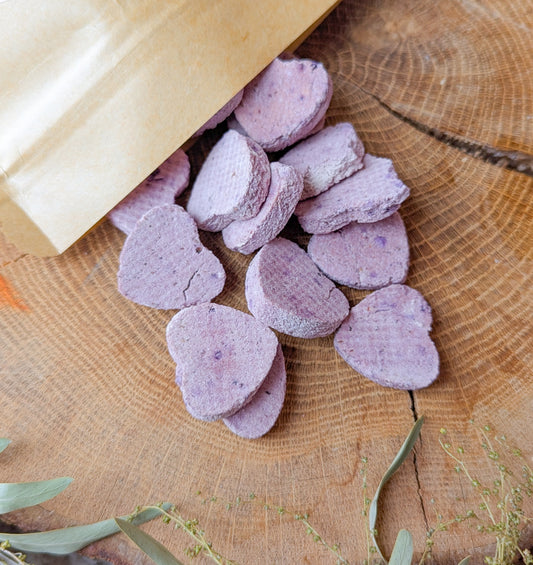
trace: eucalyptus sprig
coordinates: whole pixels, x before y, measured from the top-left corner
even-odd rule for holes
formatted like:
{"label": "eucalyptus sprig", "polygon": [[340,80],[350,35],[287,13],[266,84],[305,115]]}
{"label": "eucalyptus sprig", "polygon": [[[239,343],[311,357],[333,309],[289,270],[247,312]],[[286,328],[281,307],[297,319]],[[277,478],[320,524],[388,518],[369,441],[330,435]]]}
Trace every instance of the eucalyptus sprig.
{"label": "eucalyptus sprig", "polygon": [[138,527],[133,524],[129,521],[116,518],[115,520],[121,531],[147,555],[158,565],[183,565],[169,551],[166,547]]}
{"label": "eucalyptus sprig", "polygon": [[[378,512],[378,507],[380,496],[382,489],[391,477],[400,467],[410,453],[416,442],[420,434],[421,428],[425,418],[422,415],[415,423],[409,433],[397,454],[383,476],[368,509],[368,525],[371,539],[378,553],[384,561],[383,553],[380,548],[377,539],[376,523]],[[412,539],[409,533],[403,529],[398,536],[393,551],[393,555],[396,550],[395,565],[410,565],[412,554]],[[409,553],[409,543],[411,548]]]}
{"label": "eucalyptus sprig", "polygon": [[[441,429],[442,438],[439,442],[444,451],[454,461],[456,472],[464,474],[480,498],[479,507],[445,521],[437,512],[437,524],[427,532],[425,549],[417,565],[424,565],[431,559],[435,533],[448,531],[451,526],[470,519],[478,521],[477,530],[496,536],[495,554],[484,558],[485,565],[509,565],[519,556],[523,565],[533,565],[533,557],[530,551],[519,546],[523,526],[533,520],[524,513],[522,505],[524,498],[533,496],[533,472],[525,460],[520,449],[509,445],[505,436],[494,434],[489,425],[478,429],[482,440],[482,447],[497,474],[491,485],[484,484],[471,472],[465,459],[465,449],[461,446],[453,446],[446,429]],[[138,524],[159,516],[163,522],[187,533],[194,540],[194,546],[187,549],[185,553],[189,558],[204,555],[219,565],[237,565],[234,561],[222,556],[212,545],[196,519],[184,519],[173,504],[161,503],[153,506],[140,506],[130,515],[81,526],[28,534],[0,534],[0,564],[15,565],[25,564],[24,555],[10,551],[11,543],[20,550],[63,554],[75,551],[105,536],[121,531],[158,565],[183,565],[161,543],[139,528]],[[384,485],[406,460],[418,439],[423,422],[421,417],[414,425],[391,464],[384,474],[372,499],[367,496],[366,466],[367,458],[363,456],[361,472],[363,488],[363,514],[366,518],[367,554],[364,565],[387,565],[377,541],[376,522],[380,512],[379,501]],[[48,481],[0,484],[0,512],[40,503],[55,496],[67,488],[72,479],[64,477]],[[307,513],[293,512],[282,506],[270,505],[260,501],[255,494],[250,494],[247,500],[237,497],[236,502],[225,504],[228,510],[250,503],[295,519],[302,523],[308,535],[331,553],[339,565],[350,565],[342,555],[338,544],[331,544],[312,526]],[[410,565],[413,558],[413,538],[407,530],[400,529],[388,565]],[[0,437],[0,453],[8,446],[9,440]],[[217,497],[211,496],[203,502],[217,503]],[[471,557],[466,557],[457,565],[468,565]]]}
{"label": "eucalyptus sprig", "polygon": [[[21,551],[41,552],[59,555],[65,555],[79,550],[91,543],[121,531],[114,518],[110,519],[90,524],[46,531],[20,534],[12,533],[0,533],[0,556],[9,563],[23,562],[22,555],[8,550],[12,546]],[[68,476],[55,479],[34,482],[16,483],[0,483],[0,513],[5,513],[39,504],[56,496],[68,487],[72,481]],[[121,518],[130,520],[136,525],[153,519],[169,508],[170,504],[166,503],[156,507],[151,507],[138,513],[133,517],[129,515]],[[6,438],[0,438],[0,453],[9,445],[10,440]]]}
{"label": "eucalyptus sprig", "polygon": [[388,565],[411,565],[413,554],[413,546],[412,535],[406,530],[403,529],[399,531]]}

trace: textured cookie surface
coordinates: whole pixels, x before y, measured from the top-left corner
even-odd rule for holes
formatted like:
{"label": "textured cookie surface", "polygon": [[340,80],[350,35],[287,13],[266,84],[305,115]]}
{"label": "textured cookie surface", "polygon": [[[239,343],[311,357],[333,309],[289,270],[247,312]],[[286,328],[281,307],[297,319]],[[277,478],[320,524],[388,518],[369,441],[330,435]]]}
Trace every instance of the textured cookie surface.
{"label": "textured cookie surface", "polygon": [[300,198],[303,188],[303,181],[300,173],[290,166],[274,162],[271,166],[271,180],[268,195],[257,215],[249,220],[234,221],[222,231],[224,242],[228,248],[246,254],[250,254],[276,237],[286,224],[293,212]]}
{"label": "textured cookie surface", "polygon": [[265,380],[249,402],[235,414],[224,419],[225,425],[234,433],[244,438],[255,439],[264,435],[273,427],[283,407],[286,390],[286,371],[284,358],[281,345],[278,345],[277,352],[271,368]]}
{"label": "textured cookie surface", "polygon": [[301,226],[307,233],[329,233],[339,229],[352,222],[369,223],[375,222],[389,216],[397,210],[401,204],[409,195],[409,189],[398,177],[395,171],[391,160],[366,154],[363,159],[364,168],[338,183],[316,197],[305,200],[299,203],[295,211]]}
{"label": "textured cookie surface", "polygon": [[319,268],[330,278],[339,283],[353,288],[373,290],[395,283],[404,283],[407,276],[409,265],[409,246],[405,226],[398,211],[387,218],[371,224],[351,223],[337,231],[327,234],[315,234],[310,239],[307,250],[308,254]]}
{"label": "textured cookie surface", "polygon": [[246,275],[245,292],[249,310],[257,318],[269,326],[283,333],[297,337],[307,338],[322,337],[332,333],[349,313],[349,303],[345,296],[326,276],[322,274],[305,251],[295,243],[283,238],[278,238],[264,245],[251,262]]}
{"label": "textured cookie surface", "polygon": [[332,85],[330,77],[322,64],[306,59],[284,60],[277,58],[245,88],[242,101],[235,110],[234,115],[247,134],[254,139],[267,151],[278,151],[292,144],[308,135],[319,125],[325,114],[332,96]]}
{"label": "textured cookie surface", "polygon": [[195,180],[187,206],[187,210],[195,220],[199,228],[208,231],[220,231],[232,221],[248,219],[255,216],[258,212],[267,195],[270,182],[270,168],[268,159],[264,151],[255,141],[233,130],[228,130],[213,148],[207,157]]}
{"label": "textured cookie surface", "polygon": [[280,162],[293,166],[303,175],[304,185],[302,200],[318,195],[363,167],[364,147],[351,124],[344,122],[326,128],[300,142],[280,158]]}
{"label": "textured cookie surface", "polygon": [[439,357],[436,348],[429,335],[432,319],[430,306],[419,292],[405,285],[392,285],[374,292],[352,308],[349,315],[337,331],[334,340],[334,346],[343,359],[360,374],[381,385],[404,390],[413,390],[423,388],[429,385],[437,378],[439,371]]}
{"label": "textured cookie surface", "polygon": [[269,373],[277,352],[278,342],[274,332],[250,315],[229,307],[216,304],[202,304],[179,311],[168,324],[166,334],[169,352],[179,368],[180,387],[187,410],[196,418],[211,421],[230,416],[243,407],[255,394]]}
{"label": "textured cookie surface", "polygon": [[222,291],[225,281],[225,273],[221,263],[214,254],[202,245],[195,222],[184,209],[176,205],[167,205],[154,208],[145,214],[137,223],[131,234],[127,237],[120,255],[120,262],[118,274],[118,289],[127,298],[139,304],[160,309],[177,309],[209,301]]}
{"label": "textured cookie surface", "polygon": [[178,149],[126,197],[111,210],[107,216],[113,225],[125,233],[130,234],[139,219],[152,208],[168,204],[174,204],[175,200],[185,189],[189,183],[190,167],[188,156],[183,150]]}

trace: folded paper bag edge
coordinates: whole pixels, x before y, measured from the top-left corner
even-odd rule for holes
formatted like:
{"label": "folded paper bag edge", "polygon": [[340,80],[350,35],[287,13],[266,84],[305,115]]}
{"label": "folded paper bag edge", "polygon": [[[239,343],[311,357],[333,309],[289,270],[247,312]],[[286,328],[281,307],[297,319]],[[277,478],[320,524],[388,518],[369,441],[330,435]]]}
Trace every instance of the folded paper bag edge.
{"label": "folded paper bag edge", "polygon": [[[155,137],[145,142],[152,145],[150,159],[145,158],[143,165],[136,170],[138,147],[129,153],[111,146],[113,155],[122,157],[116,163],[103,157],[93,172],[90,168],[99,157],[97,143],[105,140],[98,128],[106,127],[106,121],[121,111],[122,99],[119,92],[113,99],[104,100],[94,121],[93,130],[73,129],[66,143],[48,144],[51,155],[46,157],[51,166],[35,170],[31,170],[32,160],[27,158],[29,170],[23,170],[19,178],[10,178],[9,174],[0,175],[0,227],[6,235],[21,251],[40,256],[58,255],[81,237],[169,155],[189,138],[212,114],[200,115],[205,109],[196,106],[196,122],[189,120],[186,128],[181,128],[179,135],[169,136],[164,140]],[[218,100],[210,99],[212,113],[259,72],[282,51],[301,42],[340,1],[312,0],[305,8],[292,7],[293,27],[277,33],[275,44],[264,45],[265,37],[259,37],[256,42],[261,45],[250,45],[247,33],[243,33],[243,43],[239,44],[240,38],[218,38],[227,51],[213,59],[212,47],[206,45],[201,58],[191,58],[191,69],[186,69],[188,80],[209,71],[204,68],[195,69],[194,65],[201,67],[209,58],[217,80],[233,57],[240,56],[239,50],[253,48],[248,58],[239,62],[238,76],[226,82],[226,89],[218,89]],[[134,77],[131,87],[134,94],[151,79],[158,80],[162,71],[155,62],[147,72],[142,66],[143,58],[135,60],[136,53],[127,62]],[[286,9],[280,0],[270,0],[275,12],[269,24],[275,26]],[[208,29],[212,24],[208,15],[194,13],[195,25]],[[248,14],[247,26],[265,26],[265,15]],[[137,125],[141,136],[146,124],[140,119],[129,125],[124,113],[121,117],[124,126],[134,132]],[[84,141],[86,133],[94,144],[93,153],[80,153]],[[184,96],[192,97],[191,108],[196,104],[194,86],[187,84]],[[225,0],[226,8],[235,13],[241,9],[236,0]],[[153,119],[156,103],[146,111],[146,119]],[[241,33],[242,22],[231,22],[227,25],[235,25],[234,33]],[[110,178],[98,176],[98,169],[111,171]],[[163,96],[161,104],[169,109],[173,101]],[[70,166],[61,171],[56,170],[63,162],[70,162]],[[79,170],[81,180],[78,187],[76,174]],[[119,130],[115,138],[123,143]],[[93,206],[88,210],[82,209],[87,203]],[[210,75],[211,87],[215,84],[214,77]],[[92,159],[88,166],[82,161]],[[124,168],[124,177],[118,173]],[[111,187],[104,186],[108,179]],[[269,39],[273,33],[268,29]],[[153,151],[154,144],[159,146]]]}
{"label": "folded paper bag edge", "polygon": [[[0,223],[0,228],[8,241],[14,244],[19,251],[41,257],[53,256],[59,254],[57,249],[42,230],[32,221],[30,221],[25,211],[14,201],[3,196],[0,199],[0,221],[3,218],[9,218],[9,221],[5,221]],[[3,192],[0,183],[0,195]]]}

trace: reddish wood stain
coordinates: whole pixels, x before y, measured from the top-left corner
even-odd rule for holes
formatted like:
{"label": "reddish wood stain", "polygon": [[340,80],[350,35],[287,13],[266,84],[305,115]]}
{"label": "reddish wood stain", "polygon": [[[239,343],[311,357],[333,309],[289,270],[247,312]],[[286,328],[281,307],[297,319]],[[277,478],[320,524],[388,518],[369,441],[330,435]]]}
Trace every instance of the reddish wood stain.
{"label": "reddish wood stain", "polygon": [[0,275],[0,307],[4,306],[8,306],[16,310],[23,311],[29,311],[28,306],[19,298],[9,282],[5,278]]}

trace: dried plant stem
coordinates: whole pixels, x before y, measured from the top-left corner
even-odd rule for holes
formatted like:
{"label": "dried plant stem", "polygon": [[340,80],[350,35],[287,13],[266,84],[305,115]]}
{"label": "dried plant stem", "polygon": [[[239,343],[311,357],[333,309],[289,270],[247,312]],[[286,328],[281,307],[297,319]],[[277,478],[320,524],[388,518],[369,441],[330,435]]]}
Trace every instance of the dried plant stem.
{"label": "dried plant stem", "polygon": [[[487,458],[496,468],[497,474],[492,487],[482,486],[478,480],[472,476],[462,458],[452,453],[450,444],[439,441],[443,449],[457,464],[456,471],[464,473],[476,491],[482,501],[479,507],[488,517],[490,523],[484,524],[481,520],[477,527],[479,531],[489,533],[495,536],[496,546],[492,557],[486,555],[484,562],[488,565],[507,565],[515,560],[520,555],[525,565],[533,565],[533,558],[529,550],[524,550],[519,546],[523,526],[532,520],[523,513],[522,504],[524,496],[532,497],[533,493],[533,474],[530,468],[524,461],[520,450],[510,448],[505,437],[496,435],[491,439],[489,434],[491,427],[486,425],[476,430],[480,433],[482,441],[481,445],[486,454]],[[517,479],[513,472],[514,462],[517,458],[521,460],[522,470],[522,480]],[[503,452],[498,452],[495,443],[504,448]],[[462,455],[465,450],[459,446],[456,451]],[[478,518],[473,511],[468,511],[472,516]],[[447,430],[442,429],[441,433],[445,435]]]}
{"label": "dried plant stem", "polygon": [[[477,488],[481,485],[478,480],[472,477],[470,473],[465,465],[463,461],[456,457],[450,450],[449,444],[445,444],[440,439],[439,442],[444,451],[455,461],[458,463],[459,467],[468,479],[473,487]],[[480,492],[479,495],[485,505],[485,509],[493,526],[497,523],[492,512],[489,504],[488,497],[482,492]]]}
{"label": "dried plant stem", "polygon": [[193,548],[189,548],[186,552],[189,557],[195,557],[201,553],[206,555],[219,565],[237,565],[237,562],[231,560],[223,556],[212,548],[212,543],[207,540],[205,536],[205,532],[200,528],[198,520],[194,519],[185,519],[178,513],[176,507],[172,506],[168,511],[157,505],[154,506],[145,506],[137,508],[135,512],[136,513],[149,509],[155,509],[161,512],[163,522],[168,524],[173,522],[175,529],[183,529],[196,543]]}
{"label": "dried plant stem", "polygon": [[0,544],[0,564],[11,565],[32,565],[25,561],[26,556],[22,553],[9,551],[10,545],[9,541],[5,541]]}
{"label": "dried plant stem", "polygon": [[[270,504],[265,501],[260,499],[251,492],[247,498],[237,497],[234,503],[227,502],[225,505],[228,510],[234,507],[240,507],[247,504],[261,507],[265,510],[273,511],[280,515],[293,516],[295,520],[300,522],[306,529],[307,535],[311,536],[314,541],[322,546],[334,555],[339,565],[349,565],[349,562],[342,556],[338,544],[330,545],[318,532],[310,523],[308,514],[292,510],[285,507]],[[212,496],[203,500],[204,504],[208,502],[213,503],[218,502],[217,497]]]}
{"label": "dried plant stem", "polygon": [[306,533],[312,536],[315,542],[319,543],[323,546],[335,556],[339,565],[349,565],[348,561],[339,553],[339,547],[335,544],[331,546],[329,545],[309,522],[307,515],[300,515],[296,514],[295,519],[301,522],[306,528]]}

